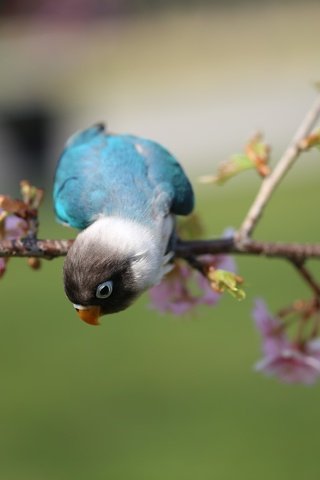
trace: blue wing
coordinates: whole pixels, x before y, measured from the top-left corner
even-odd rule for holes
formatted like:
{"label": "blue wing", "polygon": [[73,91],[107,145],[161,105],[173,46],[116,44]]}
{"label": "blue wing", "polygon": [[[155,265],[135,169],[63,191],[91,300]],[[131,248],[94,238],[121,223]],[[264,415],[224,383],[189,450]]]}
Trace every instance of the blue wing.
{"label": "blue wing", "polygon": [[53,195],[55,209],[58,220],[78,229],[83,229],[95,220],[100,214],[121,216],[137,220],[141,222],[147,222],[158,215],[165,215],[169,212],[180,215],[187,215],[192,211],[194,203],[193,191],[189,181],[180,165],[168,151],[158,144],[152,141],[129,135],[115,135],[104,131],[103,125],[96,125],[71,137],[68,142],[57,167],[55,178]]}

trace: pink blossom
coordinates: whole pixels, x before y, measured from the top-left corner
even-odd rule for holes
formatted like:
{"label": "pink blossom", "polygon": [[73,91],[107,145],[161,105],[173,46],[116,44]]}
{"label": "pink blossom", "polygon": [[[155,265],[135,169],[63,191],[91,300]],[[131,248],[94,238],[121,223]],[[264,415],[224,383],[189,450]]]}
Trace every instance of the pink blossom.
{"label": "pink blossom", "polygon": [[[189,265],[176,262],[172,271],[164,277],[161,283],[150,290],[151,306],[162,312],[170,312],[176,315],[181,315],[193,309],[200,304],[215,305],[220,298],[221,294],[213,290],[208,280],[202,275],[190,267]],[[235,264],[231,257],[224,255],[204,255],[197,258],[201,263],[208,267],[221,268],[235,271]]]}
{"label": "pink blossom", "polygon": [[223,254],[216,255],[206,254],[207,255],[202,255],[197,257],[197,261],[198,260],[203,264],[209,267],[213,267],[216,269],[220,269],[232,272],[236,272],[236,265],[234,260],[231,256]]}
{"label": "pink blossom", "polygon": [[253,316],[257,327],[261,335],[262,339],[262,348],[264,355],[268,357],[268,358],[278,354],[281,349],[289,345],[282,328],[282,324],[278,318],[271,315],[267,308],[265,302],[261,299],[257,299],[253,311]]}
{"label": "pink blossom", "polygon": [[[21,218],[12,214],[5,217],[0,224],[0,239],[9,240],[14,240],[22,237],[26,234],[28,229],[27,222]],[[0,278],[3,276],[6,270],[6,265],[8,261],[8,258],[0,258]],[[3,209],[0,209],[0,218],[3,213]]]}
{"label": "pink blossom", "polygon": [[261,371],[268,375],[274,375],[284,382],[289,383],[299,383],[310,384],[315,382],[320,375],[320,342],[314,340],[304,343],[304,345],[296,345],[286,334],[283,328],[280,319],[271,315],[268,310],[263,300],[257,300],[253,312],[254,319],[257,327],[262,337],[262,348],[264,356],[255,366],[256,370]]}
{"label": "pink blossom", "polygon": [[320,365],[319,350],[317,355],[313,352],[308,351],[308,343],[306,346],[306,351],[302,351],[293,345],[290,345],[279,350],[277,355],[267,356],[257,363],[255,367],[257,370],[262,371],[268,375],[275,375],[281,380],[287,383],[296,383],[313,384],[320,376]]}
{"label": "pink blossom", "polygon": [[268,310],[265,302],[261,299],[256,299],[253,311],[253,316],[257,327],[263,337],[273,337],[281,324],[278,318],[272,316]]}
{"label": "pink blossom", "polygon": [[[27,222],[21,218],[15,215],[10,215],[5,218],[4,223],[4,231],[3,238],[5,239],[12,240],[23,237],[26,233],[28,229]],[[1,215],[1,211],[0,209],[0,213]]]}
{"label": "pink blossom", "polygon": [[173,270],[164,278],[160,284],[152,288],[149,292],[152,306],[161,312],[170,312],[176,315],[181,315],[193,308],[196,302],[196,299],[189,290],[188,284],[192,276],[192,269],[186,265],[176,263]]}

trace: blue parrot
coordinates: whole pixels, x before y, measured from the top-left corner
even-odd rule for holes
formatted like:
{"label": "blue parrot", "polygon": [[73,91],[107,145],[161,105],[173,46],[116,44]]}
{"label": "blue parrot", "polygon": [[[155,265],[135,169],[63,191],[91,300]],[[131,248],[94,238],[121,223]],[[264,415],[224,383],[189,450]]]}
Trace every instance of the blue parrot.
{"label": "blue parrot", "polygon": [[56,169],[53,192],[54,207],[58,221],[80,230],[65,259],[63,270],[65,292],[81,319],[96,326],[101,315],[118,312],[126,308],[145,290],[159,283],[165,274],[171,270],[175,235],[175,215],[187,215],[193,210],[194,198],[192,187],[182,168],[172,155],[160,145],[150,140],[126,134],[114,134],[105,130],[104,124],[97,124],[72,136],[67,142]]}

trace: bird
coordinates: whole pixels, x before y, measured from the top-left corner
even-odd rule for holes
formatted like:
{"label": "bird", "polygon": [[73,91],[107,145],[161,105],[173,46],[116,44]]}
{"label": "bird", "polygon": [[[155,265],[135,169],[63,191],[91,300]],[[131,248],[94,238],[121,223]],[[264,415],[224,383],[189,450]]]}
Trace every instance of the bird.
{"label": "bird", "polygon": [[194,195],[192,186],[182,167],[172,154],[157,142],[129,134],[118,134],[110,132],[103,123],[98,123],[71,136],[66,143],[56,167],[53,186],[53,201],[56,218],[60,222],[79,231],[65,258],[63,269],[64,291],[82,320],[91,325],[98,325],[101,315],[117,313],[127,308],[145,291],[160,283],[164,276],[173,268],[174,246],[176,239],[176,215],[189,215],[194,207]]}

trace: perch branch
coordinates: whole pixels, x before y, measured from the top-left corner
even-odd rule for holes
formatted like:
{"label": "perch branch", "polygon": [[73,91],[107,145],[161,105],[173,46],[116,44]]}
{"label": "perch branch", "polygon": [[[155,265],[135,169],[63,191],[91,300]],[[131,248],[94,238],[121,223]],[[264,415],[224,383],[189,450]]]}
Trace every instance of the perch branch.
{"label": "perch branch", "polygon": [[73,242],[73,240],[36,240],[30,237],[26,237],[22,239],[10,240],[4,240],[0,241],[0,257],[26,257],[43,258],[49,260],[58,257],[65,256]]}
{"label": "perch branch", "polygon": [[[309,258],[316,258],[320,259],[320,244],[305,244],[255,241],[251,240],[239,248],[238,244],[235,238],[231,237],[229,238],[221,238],[210,240],[202,240],[184,241],[180,240],[176,243],[175,250],[176,257],[187,259],[188,258],[208,254],[235,254],[283,258],[291,260],[300,264],[305,260]],[[27,238],[16,240],[4,240],[0,241],[0,257],[34,257],[47,259],[51,259],[66,255],[68,250],[72,244],[73,240],[36,240]]]}

